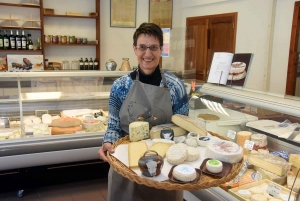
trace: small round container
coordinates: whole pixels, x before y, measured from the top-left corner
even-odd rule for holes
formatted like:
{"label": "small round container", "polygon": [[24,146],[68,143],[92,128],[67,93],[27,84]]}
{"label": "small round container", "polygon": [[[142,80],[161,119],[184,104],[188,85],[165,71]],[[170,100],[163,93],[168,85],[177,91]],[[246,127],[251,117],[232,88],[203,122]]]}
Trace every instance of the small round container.
{"label": "small round container", "polygon": [[87,38],[82,38],[82,44],[87,44]]}
{"label": "small round container", "polygon": [[70,36],[69,39],[69,43],[71,44],[75,44],[76,40],[75,42],[75,36]]}
{"label": "small round container", "polygon": [[212,139],[208,136],[204,136],[197,138],[197,142],[199,146],[204,147],[208,146],[207,145],[211,140]]}
{"label": "small round container", "polygon": [[52,43],[58,43],[58,36],[57,35],[53,35],[52,38]]}
{"label": "small round container", "polygon": [[201,136],[196,132],[190,132],[189,134],[188,132],[187,138],[192,138],[197,139]]}
{"label": "small round container", "polygon": [[67,36],[63,35],[61,37],[61,42],[62,44],[66,44],[67,42]]}
{"label": "small round container", "polygon": [[46,43],[51,43],[51,36],[49,35],[45,35],[45,40],[44,38],[45,42]]}

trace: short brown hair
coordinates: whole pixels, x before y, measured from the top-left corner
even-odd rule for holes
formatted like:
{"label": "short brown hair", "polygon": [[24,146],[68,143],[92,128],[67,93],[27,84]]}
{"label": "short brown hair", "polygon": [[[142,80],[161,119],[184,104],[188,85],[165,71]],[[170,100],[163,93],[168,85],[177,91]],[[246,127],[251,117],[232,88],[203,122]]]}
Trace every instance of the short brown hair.
{"label": "short brown hair", "polygon": [[163,33],[160,27],[157,25],[153,23],[142,23],[136,30],[133,36],[133,45],[136,46],[137,44],[137,40],[140,34],[146,34],[152,36],[153,36],[159,40],[160,46],[163,46]]}

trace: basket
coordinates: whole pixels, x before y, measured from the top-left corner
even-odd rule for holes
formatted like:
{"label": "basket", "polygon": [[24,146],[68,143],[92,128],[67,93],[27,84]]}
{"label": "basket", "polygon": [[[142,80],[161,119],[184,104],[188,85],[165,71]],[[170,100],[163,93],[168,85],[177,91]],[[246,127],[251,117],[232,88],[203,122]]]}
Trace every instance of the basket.
{"label": "basket", "polygon": [[[149,187],[153,187],[158,189],[171,190],[196,190],[209,188],[218,186],[231,180],[239,173],[244,163],[244,159],[239,162],[234,164],[231,171],[230,174],[225,177],[219,178],[213,177],[208,175],[202,174],[200,179],[198,183],[194,183],[192,184],[188,183],[184,184],[175,183],[168,180],[160,182],[161,181],[157,181],[150,179],[141,177],[121,162],[116,158],[108,153],[107,155],[110,166],[117,172],[124,177],[130,180],[139,184],[145,185]],[[129,144],[129,136],[125,136],[114,143],[113,146],[116,147],[122,144]],[[226,138],[212,132],[208,132],[212,135],[221,138],[219,139],[227,140]]]}

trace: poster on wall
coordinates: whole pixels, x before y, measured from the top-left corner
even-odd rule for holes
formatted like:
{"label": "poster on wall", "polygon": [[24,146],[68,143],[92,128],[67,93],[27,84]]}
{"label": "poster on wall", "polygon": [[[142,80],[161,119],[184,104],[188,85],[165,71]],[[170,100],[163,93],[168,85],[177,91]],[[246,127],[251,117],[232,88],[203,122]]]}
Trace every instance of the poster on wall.
{"label": "poster on wall", "polygon": [[170,28],[162,28],[163,34],[163,40],[162,55],[160,56],[165,57],[169,57],[170,51]]}
{"label": "poster on wall", "polygon": [[158,25],[162,28],[172,28],[172,10],[173,0],[149,0],[149,22],[154,23]]}
{"label": "poster on wall", "polygon": [[113,27],[136,28],[136,0],[111,0],[110,3],[110,26]]}

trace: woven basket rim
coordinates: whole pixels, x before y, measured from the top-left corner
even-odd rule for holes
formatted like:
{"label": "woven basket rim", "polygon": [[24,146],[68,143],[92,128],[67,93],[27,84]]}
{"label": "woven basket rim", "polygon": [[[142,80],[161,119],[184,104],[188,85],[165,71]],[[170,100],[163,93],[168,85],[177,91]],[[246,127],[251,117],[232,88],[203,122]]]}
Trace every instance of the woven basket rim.
{"label": "woven basket rim", "polygon": [[[171,190],[196,190],[209,188],[218,186],[234,179],[241,169],[244,163],[244,159],[237,163],[232,164],[232,169],[229,175],[221,178],[217,178],[204,174],[203,172],[199,182],[191,184],[192,183],[187,183],[183,184],[175,183],[169,180],[163,181],[162,182],[142,177],[138,175],[132,170],[125,165],[115,157],[108,153],[107,155],[108,161],[111,167],[118,173],[124,177],[130,180],[139,184],[145,185],[149,187],[153,187],[158,189]],[[114,148],[122,144],[126,144],[130,143],[128,135],[116,141],[113,145]],[[212,135],[224,140],[228,140],[228,139],[215,133],[207,131]]]}

